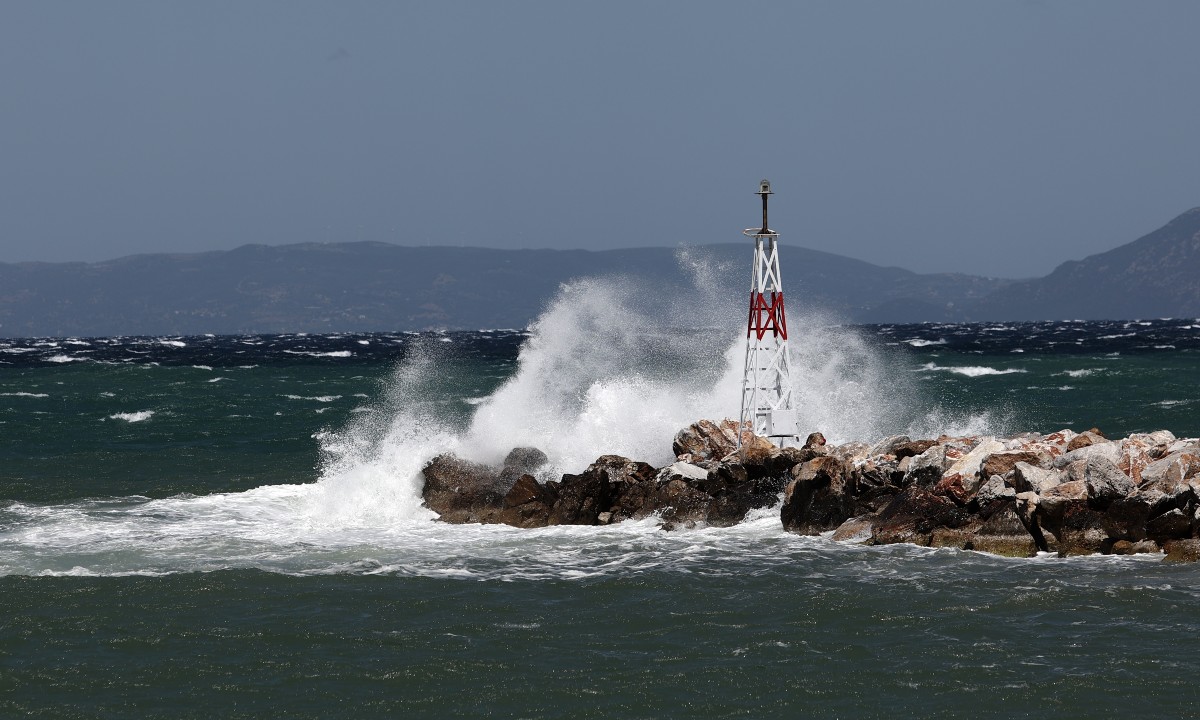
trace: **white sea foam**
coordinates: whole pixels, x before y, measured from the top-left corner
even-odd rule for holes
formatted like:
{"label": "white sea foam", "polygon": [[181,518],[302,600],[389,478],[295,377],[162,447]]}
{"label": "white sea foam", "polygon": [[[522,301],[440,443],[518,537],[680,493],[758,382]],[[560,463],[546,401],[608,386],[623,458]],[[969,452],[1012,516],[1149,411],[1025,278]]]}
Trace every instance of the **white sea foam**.
{"label": "white sea foam", "polygon": [[338,358],[351,357],[353,352],[347,350],[337,351],[320,352],[304,351],[284,350],[285,353],[289,354],[302,355],[312,357],[336,357]]}
{"label": "white sea foam", "polygon": [[1103,370],[1099,368],[1094,368],[1090,369],[1086,369],[1068,370],[1058,374],[1065,375],[1074,378],[1087,377]]}
{"label": "white sea foam", "polygon": [[970,377],[977,377],[1023,373],[1028,371],[1018,368],[1000,369],[984,366],[939,366],[934,363],[927,363],[920,368],[921,371],[940,371],[953,373]]}
{"label": "white sea foam", "polygon": [[131,423],[143,422],[150,419],[156,412],[152,410],[123,413],[118,413],[108,416],[108,419],[121,420]]}
{"label": "white sea foam", "polygon": [[[532,327],[520,352],[517,371],[462,419],[462,404],[444,402],[456,361],[453,346],[417,338],[377,398],[350,415],[344,426],[314,434],[322,453],[319,482],[260,487],[246,492],[149,500],[139,498],[45,506],[10,505],[5,512],[17,519],[0,532],[0,573],[146,574],[245,567],[300,574],[361,572],[486,579],[578,579],[639,569],[713,567],[713,556],[737,557],[739,562],[772,562],[796,552],[876,552],[784,533],[775,508],[760,509],[734,528],[663,532],[654,517],[605,527],[556,527],[528,530],[492,525],[453,526],[438,522],[421,501],[422,467],[440,452],[496,463],[515,445],[533,445],[548,453],[552,474],[579,471],[601,454],[618,453],[660,465],[671,461],[671,440],[676,431],[701,417],[718,420],[738,413],[745,340],[737,329],[745,320],[740,299],[712,295],[711,267],[692,256],[684,256],[698,280],[695,290],[675,296],[620,280],[585,280],[568,284]],[[920,436],[989,430],[990,418],[916,409],[913,376],[898,371],[898,359],[883,355],[852,331],[794,309],[789,319],[795,396],[803,433],[819,429],[834,443],[904,432]],[[731,330],[684,333],[672,327],[682,316],[697,325]],[[110,419],[137,423],[151,418],[154,410],[113,414]],[[286,395],[287,399],[329,403],[339,396]]]}
{"label": "white sea foam", "polygon": [[25,392],[10,392],[0,393],[0,397],[17,397],[40,398],[46,398],[50,396],[45,393],[35,393]]}
{"label": "white sea foam", "polygon": [[1193,400],[1165,400],[1157,402],[1151,404],[1166,408],[1192,404],[1197,401]]}
{"label": "white sea foam", "polygon": [[913,347],[923,347],[944,345],[948,342],[945,339],[931,340],[922,339],[918,338],[914,338],[903,341]]}
{"label": "white sea foam", "polygon": [[45,359],[49,362],[58,363],[66,363],[83,361],[86,358],[73,357],[62,354],[57,354]]}
{"label": "white sea foam", "polygon": [[157,342],[162,345],[171,347],[180,348],[186,347],[186,343],[182,341],[169,339],[159,339]]}

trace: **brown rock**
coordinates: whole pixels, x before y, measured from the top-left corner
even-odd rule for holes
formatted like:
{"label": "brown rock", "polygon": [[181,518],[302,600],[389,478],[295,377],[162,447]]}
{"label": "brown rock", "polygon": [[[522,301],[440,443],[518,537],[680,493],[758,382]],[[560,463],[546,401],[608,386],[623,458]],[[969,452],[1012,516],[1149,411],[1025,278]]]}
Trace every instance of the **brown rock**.
{"label": "brown rock", "polygon": [[550,510],[557,498],[553,489],[539,484],[533,476],[524,473],[514,484],[504,498],[503,508],[496,518],[498,522],[522,528],[544,527],[548,524]]}
{"label": "brown rock", "polygon": [[1177,508],[1163,514],[1149,521],[1146,525],[1146,534],[1151,538],[1161,543],[1171,540],[1188,538],[1191,534],[1192,528],[1192,518],[1191,514]]}
{"label": "brown rock", "polygon": [[1084,499],[1049,496],[1043,496],[1036,512],[1036,517],[1041,530],[1056,538],[1059,556],[1085,555],[1104,552],[1113,543],[1105,526],[1105,514],[1090,507],[1086,499],[1086,490],[1083,490]]}
{"label": "brown rock", "polygon": [[1200,539],[1181,539],[1167,542],[1162,546],[1166,554],[1164,561],[1169,562],[1195,562],[1200,561]]}
{"label": "brown rock", "polygon": [[631,486],[637,486],[653,481],[655,470],[649,465],[616,455],[606,455],[599,458],[580,475],[564,474],[557,490],[557,497],[549,513],[548,524],[553,525],[567,524],[584,525],[596,525],[601,512],[610,512],[621,496]]}
{"label": "brown rock", "polygon": [[999,501],[976,532],[968,549],[1011,557],[1033,557],[1038,551],[1037,542],[1017,515],[1014,502]]}
{"label": "brown rock", "polygon": [[1034,466],[1040,466],[1042,461],[1038,453],[1026,450],[1010,451],[993,453],[984,460],[982,467],[982,471],[985,477],[990,477],[994,475],[1005,476],[1012,470],[1019,461]]}
{"label": "brown rock", "polygon": [[451,454],[442,454],[430,461],[423,470],[425,480],[422,494],[427,507],[438,513],[442,521],[451,523],[494,522],[502,507],[508,488],[500,478],[499,471],[495,468],[461,459]]}
{"label": "brown rock", "polygon": [[719,425],[709,420],[701,420],[679,431],[674,438],[672,449],[676,456],[688,454],[693,462],[705,460],[718,460],[727,456],[737,448],[737,425],[732,421],[726,420]]}
{"label": "brown rock", "polygon": [[970,522],[970,516],[946,498],[918,485],[910,485],[894,498],[878,515],[873,524],[872,543],[877,544],[908,543],[929,546],[933,531],[938,528],[959,528]]}
{"label": "brown rock", "polygon": [[853,492],[849,484],[845,465],[837,457],[825,456],[812,459],[793,469],[794,480],[786,487],[785,499],[781,511],[781,518],[785,530],[802,534],[812,535],[834,529],[855,514]]}
{"label": "brown rock", "polygon": [[1143,468],[1141,474],[1141,479],[1144,486],[1153,488],[1169,493],[1176,489],[1179,485],[1193,479],[1200,483],[1200,454],[1195,452],[1179,451],[1168,455],[1151,463]]}
{"label": "brown rock", "polygon": [[837,542],[864,543],[870,540],[872,535],[872,516],[862,516],[847,520],[837,527],[832,535],[832,539]]}
{"label": "brown rock", "polygon": [[503,467],[499,476],[508,483],[514,483],[521,475],[534,473],[548,462],[548,458],[545,453],[535,447],[517,447],[510,451],[504,460]]}
{"label": "brown rock", "polygon": [[919,440],[895,444],[893,452],[898,460],[908,457],[918,456],[922,454],[930,448],[938,444],[936,440]]}
{"label": "brown rock", "polygon": [[1133,542],[1126,540],[1120,540],[1115,542],[1110,550],[1110,554],[1115,555],[1126,555],[1143,554],[1161,552],[1161,548],[1157,544],[1152,541],[1145,541]]}

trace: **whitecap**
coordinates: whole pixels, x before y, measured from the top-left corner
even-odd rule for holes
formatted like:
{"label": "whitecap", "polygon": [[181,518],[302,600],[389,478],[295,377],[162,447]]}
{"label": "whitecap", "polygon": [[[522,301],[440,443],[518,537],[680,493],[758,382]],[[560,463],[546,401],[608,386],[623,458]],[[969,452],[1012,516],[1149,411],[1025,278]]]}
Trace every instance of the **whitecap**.
{"label": "whitecap", "polygon": [[156,342],[162,345],[179,348],[186,347],[186,343],[178,340],[161,339]]}
{"label": "whitecap", "polygon": [[312,357],[334,357],[343,358],[352,356],[352,352],[347,350],[323,352],[297,351],[288,350],[284,350],[285,353],[290,354],[302,355]]}
{"label": "whitecap", "polygon": [[72,357],[62,354],[58,354],[45,359],[49,362],[60,363],[66,363],[83,361],[85,358]]}
{"label": "whitecap", "polygon": [[1003,370],[984,366],[939,366],[933,363],[927,363],[920,368],[921,371],[943,371],[970,377],[976,377],[1025,373],[1028,371],[1018,368],[1012,368]]}
{"label": "whitecap", "polygon": [[944,345],[948,342],[944,338],[936,340],[929,340],[916,338],[903,341],[913,347],[922,347]]}
{"label": "whitecap", "polygon": [[282,396],[292,400],[298,400],[315,401],[325,403],[332,402],[341,398],[341,395],[309,396],[302,396],[290,394]]}
{"label": "whitecap", "polygon": [[5,393],[0,393],[0,397],[18,397],[41,398],[46,398],[50,396],[45,393],[15,392],[7,392]]}
{"label": "whitecap", "polygon": [[118,413],[108,416],[109,419],[122,420],[132,423],[142,422],[150,419],[156,412],[152,410],[145,410],[136,412],[122,413]]}

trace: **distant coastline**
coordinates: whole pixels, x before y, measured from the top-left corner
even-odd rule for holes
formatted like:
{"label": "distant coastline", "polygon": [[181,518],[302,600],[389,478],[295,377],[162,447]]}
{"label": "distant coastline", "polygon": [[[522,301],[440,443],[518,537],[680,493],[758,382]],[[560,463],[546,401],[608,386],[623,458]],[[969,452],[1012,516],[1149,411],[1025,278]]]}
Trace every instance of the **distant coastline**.
{"label": "distant coastline", "polygon": [[[686,248],[640,248],[604,251],[511,250],[459,247],[414,247],[362,242],[271,246],[249,245],[225,252],[137,255],[99,263],[0,263],[0,337],[36,337],[453,330],[527,327],[568,281],[597,276],[623,278],[632,291],[683,298],[692,293],[707,303],[733,302],[743,294],[749,257],[745,244],[719,244]],[[1194,208],[1146,236],[1108,252],[1061,265],[1043,278],[1018,281],[959,274],[922,274],[899,268],[888,268],[801,246],[785,246],[782,263],[789,307],[821,312],[846,323],[889,323],[1200,317],[1200,208]]]}

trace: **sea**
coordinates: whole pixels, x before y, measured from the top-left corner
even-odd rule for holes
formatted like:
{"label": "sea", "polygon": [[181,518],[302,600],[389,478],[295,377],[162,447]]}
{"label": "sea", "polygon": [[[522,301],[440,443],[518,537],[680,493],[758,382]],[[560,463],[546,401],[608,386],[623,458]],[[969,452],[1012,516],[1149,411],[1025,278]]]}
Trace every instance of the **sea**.
{"label": "sea", "polygon": [[[646,299],[618,280],[568,283],[530,328],[459,332],[0,339],[0,717],[94,718],[727,717],[1196,717],[1200,699],[1200,565],[1162,563],[1162,556],[1012,559],[949,549],[857,546],[783,532],[777,508],[757,511],[736,527],[663,531],[653,518],[610,526],[533,529],[441,523],[421,502],[421,467],[439,452],[495,463],[515,446],[537,446],[551,457],[543,478],[581,470],[602,453],[667,464],[675,431],[698,419],[737,415],[745,312],[736,301]],[[1200,436],[1200,318],[1131,321],[852,326],[800,306],[787,319],[801,432],[822,431],[831,442],[1098,428],[1111,437],[1166,428],[1182,438]]]}

